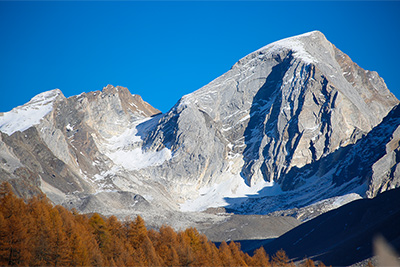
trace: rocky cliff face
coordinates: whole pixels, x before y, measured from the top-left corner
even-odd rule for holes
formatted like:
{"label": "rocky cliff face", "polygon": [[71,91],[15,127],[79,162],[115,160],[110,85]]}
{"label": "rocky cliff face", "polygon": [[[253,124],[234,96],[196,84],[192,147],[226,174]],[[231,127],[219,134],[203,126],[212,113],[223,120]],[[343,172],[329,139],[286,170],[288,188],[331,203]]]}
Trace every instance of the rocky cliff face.
{"label": "rocky cliff face", "polygon": [[[126,88],[120,87],[107,86],[101,91],[86,93],[66,99],[59,90],[55,90],[43,93],[35,97],[30,102],[7,113],[3,113],[1,127],[2,163],[3,180],[11,178],[10,182],[28,184],[34,189],[28,193],[21,189],[24,195],[35,194],[39,189],[44,192],[57,204],[72,204],[85,210],[87,199],[90,195],[105,191],[116,195],[121,188],[116,184],[129,180],[127,172],[112,161],[107,153],[103,151],[113,137],[134,134],[134,126],[160,113],[136,95],[132,95]],[[31,179],[25,179],[28,174]],[[23,184],[18,187],[23,188]]]}
{"label": "rocky cliff face", "polygon": [[[103,90],[65,98],[58,89],[38,95],[27,104],[0,115],[0,140],[1,180],[10,180],[20,195],[27,196],[42,190],[56,203],[88,212],[129,214],[141,212],[152,213],[153,219],[165,212],[204,210],[209,207],[222,206],[239,213],[262,213],[305,207],[326,199],[346,195],[373,196],[377,193],[399,185],[397,128],[382,132],[379,127],[389,127],[387,121],[399,124],[394,110],[383,120],[389,112],[398,102],[377,73],[364,70],[352,62],[350,58],[329,42],[322,33],[316,31],[276,42],[260,49],[238,61],[228,72],[197,91],[185,96],[167,113],[163,114],[123,87],[106,86]],[[357,177],[357,169],[365,163],[355,159],[361,154],[354,149],[362,146],[370,168]],[[329,196],[325,195],[321,184],[334,189]]]}
{"label": "rocky cliff face", "polygon": [[[175,188],[180,195],[187,190],[184,186],[189,180],[191,188],[197,189],[211,184],[220,183],[229,177],[238,177],[251,186],[265,182],[281,182],[283,177],[294,167],[300,168],[319,160],[343,147],[353,144],[378,124],[398,101],[389,91],[377,73],[363,70],[329,42],[321,32],[313,32],[273,43],[247,56],[234,65],[231,70],[197,91],[182,98],[176,106],[161,119],[159,125],[146,139],[145,143],[151,149],[170,148],[174,154],[173,161],[157,170],[167,178],[177,184]],[[285,185],[284,190],[294,189]]]}
{"label": "rocky cliff face", "polygon": [[399,187],[400,183],[399,177],[399,159],[398,152],[400,148],[400,106],[396,105],[379,125],[374,128],[365,136],[359,139],[356,143],[341,148],[321,159],[300,168],[294,167],[283,177],[280,185],[284,193],[271,195],[266,194],[257,198],[249,198],[239,204],[233,204],[228,207],[237,213],[269,213],[274,212],[275,215],[290,215],[302,220],[308,220],[317,216],[322,213],[362,197],[372,198],[385,191]]}

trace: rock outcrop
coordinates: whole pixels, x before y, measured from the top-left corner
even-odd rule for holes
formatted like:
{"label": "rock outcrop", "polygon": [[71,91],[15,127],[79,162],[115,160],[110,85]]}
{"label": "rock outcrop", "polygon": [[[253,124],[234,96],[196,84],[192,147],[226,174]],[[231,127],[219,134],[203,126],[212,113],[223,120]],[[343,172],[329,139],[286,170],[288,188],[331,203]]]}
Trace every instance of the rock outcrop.
{"label": "rock outcrop", "polygon": [[[378,124],[398,101],[386,87],[385,83],[375,72],[365,71],[351,61],[349,57],[328,42],[321,32],[312,32],[273,43],[247,56],[234,65],[231,70],[197,91],[182,98],[160,121],[156,129],[146,138],[145,143],[149,149],[156,150],[166,147],[170,148],[174,154],[173,159],[156,170],[153,175],[162,175],[174,184],[174,189],[180,194],[187,192],[186,184],[196,190],[207,185],[220,183],[229,176],[240,176],[251,186],[263,181],[280,183],[293,167],[300,168],[316,161],[342,148],[355,143]],[[284,191],[295,188],[285,183]],[[189,194],[196,194],[192,189]]]}

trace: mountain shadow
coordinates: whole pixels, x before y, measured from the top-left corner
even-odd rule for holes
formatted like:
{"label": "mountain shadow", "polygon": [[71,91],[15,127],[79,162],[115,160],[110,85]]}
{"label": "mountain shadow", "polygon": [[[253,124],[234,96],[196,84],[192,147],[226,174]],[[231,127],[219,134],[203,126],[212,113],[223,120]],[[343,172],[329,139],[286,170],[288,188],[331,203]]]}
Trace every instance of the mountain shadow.
{"label": "mountain shadow", "polygon": [[[267,253],[271,255],[282,248],[292,260],[296,261],[308,257],[314,260],[319,260],[328,266],[348,266],[367,259],[373,257],[372,245],[375,238],[380,235],[384,237],[390,245],[400,253],[400,208],[400,187],[383,193],[372,199],[363,199],[354,201],[336,209],[323,214],[291,230],[272,242],[268,240],[260,241],[260,246],[263,245]],[[256,246],[253,242],[252,247]]]}
{"label": "mountain shadow", "polygon": [[[393,180],[393,185],[396,185],[397,181],[396,167],[400,161],[400,136],[396,135],[400,122],[400,105],[396,105],[382,121],[379,125],[374,128],[365,136],[360,139],[354,144],[340,148],[325,157],[305,166],[300,168],[294,167],[286,174],[282,178],[280,185],[276,184],[272,187],[266,187],[262,189],[255,195],[251,195],[241,198],[224,198],[227,203],[226,210],[238,214],[250,214],[248,211],[252,211],[251,214],[266,214],[276,211],[297,208],[301,208],[310,205],[322,200],[355,192],[365,197],[367,189],[370,190],[375,183],[374,179],[384,179],[379,175],[385,175]],[[304,198],[296,199],[297,195],[301,191],[304,196],[308,189],[307,184],[311,179],[324,180],[328,184],[328,188],[314,188],[313,193]],[[389,173],[383,174],[374,172],[374,165],[389,153],[393,153],[394,157],[387,157],[391,166]],[[377,192],[384,191],[390,187],[389,182],[383,185],[379,185],[369,196],[375,196]],[[388,148],[387,144],[394,141],[395,145]],[[358,189],[364,184],[363,193]]]}
{"label": "mountain shadow", "polygon": [[[260,126],[264,125],[265,117],[265,112],[261,112],[266,103],[270,101],[273,96],[279,89],[283,82],[283,79],[288,69],[290,68],[292,59],[293,59],[292,52],[289,52],[287,56],[282,59],[280,55],[276,55],[274,59],[279,63],[273,67],[265,82],[257,92],[253,99],[251,108],[250,109],[250,120],[244,132],[244,142],[246,146],[243,152],[243,158],[245,162],[242,169],[241,174],[247,185],[250,185],[250,180],[253,174],[253,165],[259,158],[258,148],[260,147],[262,138],[253,138],[254,133],[256,133]],[[272,107],[270,116],[274,118],[278,117],[281,107],[282,101],[281,97],[276,97]],[[265,170],[261,170],[264,176],[265,174]],[[264,129],[265,132],[273,129]],[[265,175],[264,179],[268,179]]]}

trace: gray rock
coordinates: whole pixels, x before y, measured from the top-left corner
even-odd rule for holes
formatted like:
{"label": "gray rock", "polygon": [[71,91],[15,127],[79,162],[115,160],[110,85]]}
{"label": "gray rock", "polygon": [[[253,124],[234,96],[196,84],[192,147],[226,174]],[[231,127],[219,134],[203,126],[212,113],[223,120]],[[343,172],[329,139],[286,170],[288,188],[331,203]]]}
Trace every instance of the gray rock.
{"label": "gray rock", "polygon": [[[389,91],[381,78],[374,72],[365,71],[352,62],[349,57],[328,42],[323,34],[318,31],[284,40],[267,46],[247,56],[234,65],[231,70],[197,91],[182,98],[160,121],[159,126],[145,139],[145,144],[148,149],[158,150],[164,147],[171,148],[174,154],[173,159],[152,171],[150,175],[161,175],[173,184],[173,190],[180,194],[195,195],[197,189],[208,184],[218,183],[225,178],[225,172],[243,176],[249,186],[264,180],[278,182],[294,167],[299,168],[316,161],[340,148],[354,143],[378,124],[398,101]],[[235,166],[234,171],[228,166]],[[286,186],[286,190],[294,189]],[[189,180],[191,189],[187,185]]]}

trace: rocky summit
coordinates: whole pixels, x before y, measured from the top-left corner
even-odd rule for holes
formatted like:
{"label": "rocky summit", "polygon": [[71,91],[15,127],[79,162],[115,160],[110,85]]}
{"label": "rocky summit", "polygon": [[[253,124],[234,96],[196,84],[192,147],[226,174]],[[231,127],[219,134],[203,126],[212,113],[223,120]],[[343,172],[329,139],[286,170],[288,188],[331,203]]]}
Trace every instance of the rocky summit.
{"label": "rocky summit", "polygon": [[[55,203],[87,213],[97,212],[107,215],[115,214],[121,217],[141,214],[149,224],[156,227],[164,223],[172,224],[175,228],[194,226],[205,229],[215,223],[223,224],[232,213],[250,215],[261,220],[264,216],[290,215],[304,221],[358,198],[373,197],[400,184],[399,164],[400,121],[399,102],[376,72],[362,69],[345,54],[328,41],[321,32],[315,31],[272,43],[240,59],[229,71],[193,93],[184,96],[165,115],[123,87],[109,85],[101,90],[67,98],[57,89],[37,95],[29,102],[6,113],[0,113],[0,179],[10,182],[19,196],[26,198],[42,191]],[[298,224],[290,221],[288,229]]]}

